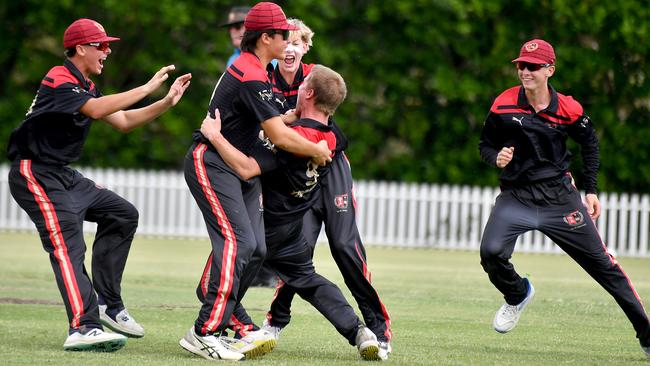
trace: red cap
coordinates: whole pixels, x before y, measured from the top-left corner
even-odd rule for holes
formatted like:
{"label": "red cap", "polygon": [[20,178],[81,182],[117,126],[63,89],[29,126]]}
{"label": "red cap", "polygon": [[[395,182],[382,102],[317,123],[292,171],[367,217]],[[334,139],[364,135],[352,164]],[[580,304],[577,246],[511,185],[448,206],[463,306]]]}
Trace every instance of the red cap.
{"label": "red cap", "polygon": [[539,64],[555,64],[555,55],[553,47],[546,41],[539,39],[535,39],[527,42],[521,47],[519,57],[513,60],[512,62],[516,62],[520,61]]}
{"label": "red cap", "polygon": [[247,30],[255,30],[259,31],[264,30],[298,30],[299,27],[292,25],[287,22],[286,17],[281,7],[274,3],[268,2],[260,2],[251,8],[245,19],[244,25]]}
{"label": "red cap", "polygon": [[105,42],[118,41],[121,39],[119,38],[107,36],[106,32],[101,24],[91,19],[82,18],[73,22],[64,32],[63,43],[64,48],[70,48],[81,44],[85,44],[93,42]]}

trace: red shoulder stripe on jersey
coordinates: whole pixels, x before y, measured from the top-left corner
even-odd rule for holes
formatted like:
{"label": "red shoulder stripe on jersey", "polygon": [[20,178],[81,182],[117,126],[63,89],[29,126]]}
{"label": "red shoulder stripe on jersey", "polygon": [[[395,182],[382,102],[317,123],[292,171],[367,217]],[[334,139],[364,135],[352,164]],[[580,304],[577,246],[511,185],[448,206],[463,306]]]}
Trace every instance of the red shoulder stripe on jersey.
{"label": "red shoulder stripe on jersey", "polygon": [[508,113],[506,112],[502,112],[496,111],[506,106],[513,107],[507,109],[516,109],[521,110],[520,106],[518,106],[518,97],[519,87],[515,86],[508,89],[501,93],[494,101],[491,107],[490,111],[496,113]]}
{"label": "red shoulder stripe on jersey", "polygon": [[569,121],[576,121],[584,112],[583,108],[580,103],[575,100],[570,96],[566,96],[559,93],[557,93],[558,99],[558,107],[555,116],[560,116],[564,117]]}
{"label": "red shoulder stripe on jersey", "polygon": [[242,80],[243,82],[244,73],[240,70],[235,67],[233,63],[227,70],[229,74],[233,76],[238,80],[241,82]]}
{"label": "red shoulder stripe on jersey", "polygon": [[[67,83],[71,83],[79,86],[79,81],[66,67],[62,66],[56,66],[51,69],[47,74],[42,81],[42,84],[50,87],[55,88],[62,84]],[[92,90],[92,83],[91,88]]]}
{"label": "red shoulder stripe on jersey", "polygon": [[569,118],[560,116],[554,116],[550,114],[546,113],[540,113],[537,115],[553,123],[567,125],[572,124],[576,121]]}
{"label": "red shoulder stripe on jersey", "polygon": [[494,107],[491,112],[498,114],[506,114],[513,113],[525,114],[529,114],[533,113],[529,110],[520,108],[517,106],[499,106],[495,109]]}
{"label": "red shoulder stripe on jersey", "polygon": [[[242,82],[251,81],[255,81],[270,82],[268,73],[267,72],[262,65],[260,60],[253,54],[249,52],[243,52],[235,61],[228,70],[235,77]],[[240,76],[233,74],[232,67],[242,74]]]}

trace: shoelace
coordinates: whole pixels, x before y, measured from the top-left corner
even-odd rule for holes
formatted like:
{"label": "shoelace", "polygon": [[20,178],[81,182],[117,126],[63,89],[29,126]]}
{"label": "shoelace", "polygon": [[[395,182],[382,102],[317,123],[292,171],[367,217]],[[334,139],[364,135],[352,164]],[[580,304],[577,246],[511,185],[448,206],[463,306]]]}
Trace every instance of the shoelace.
{"label": "shoelace", "polygon": [[502,316],[506,317],[511,318],[517,315],[518,311],[518,307],[515,305],[506,305],[501,314]]}

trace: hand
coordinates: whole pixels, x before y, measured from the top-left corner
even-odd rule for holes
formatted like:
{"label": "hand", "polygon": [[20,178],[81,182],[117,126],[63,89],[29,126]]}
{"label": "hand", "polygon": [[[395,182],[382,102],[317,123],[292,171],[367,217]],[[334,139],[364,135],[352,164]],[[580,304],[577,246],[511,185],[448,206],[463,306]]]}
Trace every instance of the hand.
{"label": "hand", "polygon": [[298,120],[298,116],[295,109],[290,109],[292,110],[289,110],[282,115],[281,116],[283,122],[287,125],[288,125]]}
{"label": "hand", "polygon": [[165,98],[169,102],[172,107],[176,105],[183,95],[185,91],[190,85],[190,80],[192,76],[189,72],[177,78],[171,86]]}
{"label": "hand", "polygon": [[215,111],[215,117],[214,119],[210,117],[209,113],[207,114],[202,123],[200,130],[203,135],[211,141],[220,135],[221,125],[220,113],[217,108]]}
{"label": "hand", "polygon": [[586,194],[585,198],[587,211],[592,219],[593,220],[595,220],[600,216],[601,212],[601,206],[598,198],[596,194],[590,193],[591,194]]}
{"label": "hand", "polygon": [[514,147],[503,147],[499,152],[496,159],[496,163],[497,167],[502,168],[503,168],[512,160],[514,153]]}
{"label": "hand", "polygon": [[150,81],[145,84],[145,87],[147,94],[151,94],[151,93],[159,88],[165,80],[169,77],[168,72],[175,70],[175,65],[169,65],[162,68],[154,75]]}
{"label": "hand", "polygon": [[320,166],[324,166],[327,162],[331,162],[331,150],[330,152],[327,142],[328,141],[322,140],[317,143],[318,148],[320,151],[318,155],[314,156],[313,156],[311,160],[316,164]]}

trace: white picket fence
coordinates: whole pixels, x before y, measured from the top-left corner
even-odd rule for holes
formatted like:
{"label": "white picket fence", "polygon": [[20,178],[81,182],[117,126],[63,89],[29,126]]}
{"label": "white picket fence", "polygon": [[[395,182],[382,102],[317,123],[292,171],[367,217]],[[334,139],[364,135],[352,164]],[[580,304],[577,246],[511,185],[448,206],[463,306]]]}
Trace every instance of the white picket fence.
{"label": "white picket fence", "polygon": [[[482,232],[499,189],[494,188],[386,182],[360,181],[356,184],[358,219],[358,225],[365,244],[405,247],[426,247],[471,250],[478,250]],[[84,175],[122,195],[135,205],[140,213],[138,235],[162,237],[206,238],[207,234],[201,214],[186,186],[182,172],[172,171],[164,172],[110,169],[79,168]],[[650,217],[650,200],[648,195],[600,193],[599,197],[604,210],[597,223],[603,240],[610,250],[616,251],[618,255],[644,257],[650,256],[648,245]],[[7,181],[8,165],[0,165],[0,230],[7,231],[36,230],[27,215],[17,206],[10,194]],[[560,249],[541,233],[534,231],[521,236],[517,244],[517,251],[544,253],[561,253]],[[91,233],[97,228],[91,223],[86,223],[85,230]],[[320,241],[327,240],[321,235]]]}

